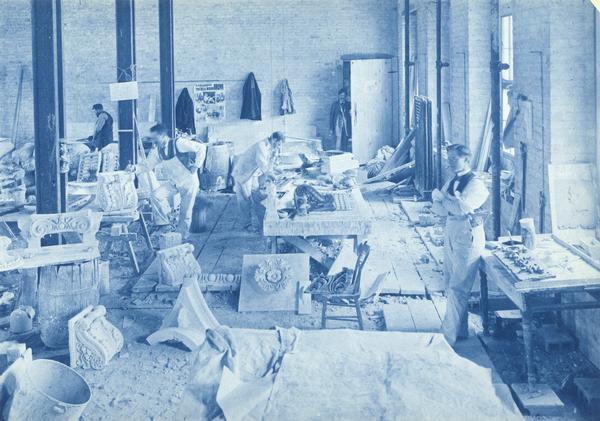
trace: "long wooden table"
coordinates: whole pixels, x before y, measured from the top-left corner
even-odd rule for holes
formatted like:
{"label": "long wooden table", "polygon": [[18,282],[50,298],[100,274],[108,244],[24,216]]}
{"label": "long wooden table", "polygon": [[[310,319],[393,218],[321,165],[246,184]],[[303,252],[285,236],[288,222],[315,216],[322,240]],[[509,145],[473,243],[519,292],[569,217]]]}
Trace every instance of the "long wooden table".
{"label": "long wooden table", "polygon": [[[481,306],[484,334],[489,334],[489,315],[488,282],[493,282],[518,308],[522,315],[522,322],[528,384],[534,384],[536,379],[533,357],[532,336],[532,329],[533,315],[537,313],[566,310],[576,310],[600,308],[600,268],[597,264],[582,253],[550,234],[537,235],[537,243],[535,254],[546,257],[551,263],[545,267],[556,276],[552,278],[526,282],[520,281],[515,273],[507,268],[496,256],[488,252],[482,258],[483,262],[481,272]],[[586,292],[596,300],[581,302],[562,302],[562,293]],[[501,237],[500,242],[508,239]]]}
{"label": "long wooden table", "polygon": [[368,207],[358,187],[348,191],[349,197],[350,209],[309,213],[308,215],[291,218],[281,218],[277,211],[277,202],[273,200],[267,202],[263,225],[263,234],[271,239],[273,252],[277,251],[277,240],[280,238],[309,254],[314,259],[322,263],[325,257],[306,240],[307,237],[350,238],[354,240],[355,245],[365,236],[371,233],[371,219]]}

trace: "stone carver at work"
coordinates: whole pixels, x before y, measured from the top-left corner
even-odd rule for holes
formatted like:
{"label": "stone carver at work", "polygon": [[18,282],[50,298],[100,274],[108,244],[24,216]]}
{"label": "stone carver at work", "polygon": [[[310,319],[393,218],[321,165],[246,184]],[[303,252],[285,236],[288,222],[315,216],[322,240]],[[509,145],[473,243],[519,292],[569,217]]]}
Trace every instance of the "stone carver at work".
{"label": "stone carver at work", "polygon": [[206,145],[186,137],[171,139],[168,134],[168,130],[161,124],[157,124],[150,129],[153,146],[145,162],[141,164],[143,171],[153,170],[159,166],[162,173],[180,194],[181,199],[178,231],[182,233],[183,238],[187,237],[191,223],[193,206],[199,189],[198,168],[203,165],[206,154]]}
{"label": "stone carver at work", "polygon": [[94,134],[88,137],[88,140],[91,144],[92,149],[99,150],[113,142],[113,118],[109,113],[103,110],[103,105],[98,103],[93,105],[92,109],[97,118],[94,129]]}
{"label": "stone carver at work", "polygon": [[489,193],[483,182],[471,170],[470,166],[471,152],[467,146],[455,144],[448,147],[448,163],[455,176],[443,186],[442,190],[434,190],[432,194],[433,204],[433,209],[438,215],[446,217],[445,237],[444,272],[445,286],[447,297],[447,308],[443,323],[443,332],[450,345],[454,345],[457,340],[468,337],[468,298],[478,272],[480,257],[485,245],[485,237],[483,223],[483,213],[478,211],[488,198]]}
{"label": "stone carver at work", "polygon": [[[281,132],[274,132],[271,136],[254,144],[241,154],[235,157],[232,173],[234,180],[234,186],[241,215],[244,220],[244,228],[258,230],[262,219],[261,213],[258,208],[261,200],[260,195],[260,189],[268,179],[272,179],[273,175],[276,170],[276,163],[285,135]],[[254,213],[258,222],[253,225],[252,218]]]}

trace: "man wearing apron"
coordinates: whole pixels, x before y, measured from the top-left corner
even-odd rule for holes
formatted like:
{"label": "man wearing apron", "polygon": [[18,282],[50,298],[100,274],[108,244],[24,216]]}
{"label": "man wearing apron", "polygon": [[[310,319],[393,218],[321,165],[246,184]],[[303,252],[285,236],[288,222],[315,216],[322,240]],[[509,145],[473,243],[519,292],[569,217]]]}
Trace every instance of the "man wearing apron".
{"label": "man wearing apron", "polygon": [[[261,200],[259,189],[266,179],[272,176],[274,168],[284,137],[283,132],[274,132],[271,136],[254,144],[243,153],[235,157],[233,165],[232,176],[234,180],[234,188],[244,228],[248,230],[258,231],[262,220],[262,216],[258,206]],[[258,221],[255,224],[251,223],[254,215]]]}
{"label": "man wearing apron", "polygon": [[468,301],[473,285],[478,273],[481,254],[485,246],[485,237],[483,223],[483,213],[478,211],[484,204],[488,197],[489,193],[485,185],[471,170],[470,166],[471,152],[467,146],[455,144],[448,147],[448,164],[456,176],[444,185],[441,191],[435,189],[432,194],[434,212],[446,218],[444,250],[444,273],[447,301],[447,309],[442,325],[444,336],[452,347],[458,339],[464,339],[468,337]]}
{"label": "man wearing apron", "polygon": [[156,170],[166,179],[170,182],[180,195],[180,209],[178,230],[185,239],[189,233],[194,203],[199,190],[198,169],[203,165],[206,154],[206,145],[188,138],[182,137],[173,140],[169,137],[167,129],[161,124],[157,124],[150,129],[154,146],[149,153],[146,162],[147,170]]}

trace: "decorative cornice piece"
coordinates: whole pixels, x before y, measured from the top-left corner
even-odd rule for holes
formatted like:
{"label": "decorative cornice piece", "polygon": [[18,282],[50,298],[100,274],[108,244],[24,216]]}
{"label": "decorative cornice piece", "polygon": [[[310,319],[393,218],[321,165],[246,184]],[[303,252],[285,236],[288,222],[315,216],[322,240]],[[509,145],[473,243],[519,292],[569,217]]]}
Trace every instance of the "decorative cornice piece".
{"label": "decorative cornice piece", "polygon": [[134,182],[134,174],[126,171],[115,171],[113,172],[99,173],[96,200],[99,207],[106,212],[110,212],[136,209],[138,202],[138,197]]}
{"label": "decorative cornice piece", "polygon": [[106,308],[101,305],[96,306],[89,306],[70,320],[68,321],[70,364],[72,368],[78,367],[86,369],[92,368],[98,370],[104,368],[113,357],[116,354],[121,350],[124,340],[121,332],[106,319]]}
{"label": "decorative cornice piece", "polygon": [[285,288],[289,282],[291,277],[291,269],[287,262],[280,258],[271,258],[260,262],[256,270],[254,278],[259,287],[266,292],[276,292]]}

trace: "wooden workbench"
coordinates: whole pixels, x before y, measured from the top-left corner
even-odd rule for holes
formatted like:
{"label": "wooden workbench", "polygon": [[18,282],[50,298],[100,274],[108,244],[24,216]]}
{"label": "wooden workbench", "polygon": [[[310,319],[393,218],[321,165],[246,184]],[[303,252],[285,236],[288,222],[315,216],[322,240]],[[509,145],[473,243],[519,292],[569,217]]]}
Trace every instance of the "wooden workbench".
{"label": "wooden workbench", "polygon": [[273,245],[273,251],[276,251],[277,238],[281,238],[310,255],[318,261],[322,262],[322,257],[305,239],[309,237],[352,238],[356,245],[362,237],[368,235],[371,231],[371,220],[369,208],[359,189],[357,188],[348,191],[351,206],[349,210],[314,212],[304,216],[296,216],[292,218],[280,218],[277,211],[277,201],[267,201],[263,225],[263,233],[265,237],[270,237]]}
{"label": "wooden workbench", "polygon": [[[546,256],[549,263],[544,267],[556,277],[540,280],[523,282],[495,256],[488,252],[482,258],[483,262],[481,272],[481,309],[483,320],[484,335],[489,333],[489,321],[488,282],[492,282],[518,307],[522,315],[523,333],[528,381],[530,385],[535,383],[535,369],[533,359],[532,336],[532,327],[533,315],[537,313],[553,311],[600,308],[600,271],[598,265],[582,254],[549,234],[537,235],[537,245],[534,253],[539,256]],[[561,297],[563,293],[572,293],[575,292],[586,292],[596,299],[592,301],[563,303]],[[501,238],[500,242],[507,240]]]}

